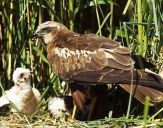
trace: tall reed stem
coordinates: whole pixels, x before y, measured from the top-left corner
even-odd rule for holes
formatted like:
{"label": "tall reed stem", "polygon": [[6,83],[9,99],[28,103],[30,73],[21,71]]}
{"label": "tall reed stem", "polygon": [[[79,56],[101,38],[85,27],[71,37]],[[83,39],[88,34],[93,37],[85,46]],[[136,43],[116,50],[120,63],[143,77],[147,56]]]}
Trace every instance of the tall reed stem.
{"label": "tall reed stem", "polygon": [[110,34],[109,38],[112,39],[113,31],[113,3],[114,2],[110,3],[110,10],[111,14],[110,19]]}
{"label": "tall reed stem", "polygon": [[138,27],[138,53],[139,55],[143,55],[143,47],[142,42],[143,44],[142,39],[142,24],[141,26],[142,22],[142,8],[141,10],[142,6],[141,8],[142,3],[141,5],[141,0],[136,1],[138,2],[137,6],[138,20],[138,24],[139,22]]}
{"label": "tall reed stem", "polygon": [[[12,59],[11,55],[12,49],[12,39],[13,25],[13,15],[12,11],[11,12],[9,18],[9,26],[8,35],[8,39],[7,52],[6,50],[7,56],[5,57],[7,57],[6,61],[7,59],[7,77],[10,82],[11,79],[11,72],[12,66],[11,68],[12,61],[11,57]],[[11,10],[13,10],[13,1],[11,1],[10,4],[10,10]]]}
{"label": "tall reed stem", "polygon": [[74,13],[73,15],[74,10],[73,3],[74,5],[74,0],[69,0],[69,22],[70,30],[73,31],[74,29]]}

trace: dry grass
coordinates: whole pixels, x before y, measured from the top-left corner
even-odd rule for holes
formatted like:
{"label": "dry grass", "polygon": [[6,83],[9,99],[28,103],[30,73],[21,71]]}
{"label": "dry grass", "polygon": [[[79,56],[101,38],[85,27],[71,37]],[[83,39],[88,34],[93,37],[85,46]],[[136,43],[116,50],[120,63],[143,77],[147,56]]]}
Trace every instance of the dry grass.
{"label": "dry grass", "polygon": [[147,127],[163,127],[163,121],[162,123],[161,119],[156,119],[152,121],[149,121],[145,126],[143,120],[139,119],[140,118],[134,119],[126,119],[125,117],[117,118],[107,118],[99,120],[91,121],[84,121],[72,120],[69,118],[65,118],[55,119],[51,117],[50,117],[49,113],[48,113],[44,111],[44,114],[38,115],[31,118],[27,118],[26,116],[21,117],[14,114],[9,114],[6,116],[0,116],[0,127],[9,128],[18,128],[16,127],[23,128],[51,128],[55,127],[62,128],[68,128],[72,127],[83,128],[105,128],[117,128],[126,127],[126,126],[130,128],[142,128],[146,126]]}

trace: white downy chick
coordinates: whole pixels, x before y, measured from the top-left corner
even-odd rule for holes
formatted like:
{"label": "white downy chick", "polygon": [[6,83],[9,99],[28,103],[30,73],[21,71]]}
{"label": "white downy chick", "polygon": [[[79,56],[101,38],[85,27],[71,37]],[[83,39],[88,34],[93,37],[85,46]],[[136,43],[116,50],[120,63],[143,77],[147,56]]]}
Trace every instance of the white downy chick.
{"label": "white downy chick", "polygon": [[29,69],[21,68],[16,68],[16,69],[13,74],[13,76],[14,86],[10,89],[6,91],[5,92],[0,98],[0,107],[1,107],[7,104],[13,103],[16,107],[17,108],[13,107],[11,108],[11,112],[18,112],[17,109],[21,111],[23,113],[27,115],[29,115],[33,114],[41,100],[41,95],[39,91],[35,88],[32,88],[31,84],[30,71]]}
{"label": "white downy chick", "polygon": [[66,105],[64,98],[57,97],[53,97],[49,102],[48,105],[48,109],[54,118],[58,118],[63,116],[65,114],[69,116],[71,115],[71,114]]}

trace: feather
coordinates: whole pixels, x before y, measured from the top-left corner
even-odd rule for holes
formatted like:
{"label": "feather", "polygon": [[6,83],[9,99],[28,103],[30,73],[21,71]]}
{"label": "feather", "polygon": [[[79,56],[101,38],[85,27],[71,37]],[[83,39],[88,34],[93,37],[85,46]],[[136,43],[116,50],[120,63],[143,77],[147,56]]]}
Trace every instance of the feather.
{"label": "feather", "polygon": [[9,100],[5,97],[7,96],[2,95],[4,96],[0,97],[0,107],[3,107],[5,105],[10,104]]}
{"label": "feather", "polygon": [[123,56],[125,55],[123,54],[117,53],[113,50],[114,51],[106,50],[105,48],[105,54],[106,58],[110,59],[110,58],[114,60],[112,61],[115,61],[120,64],[126,66],[130,66],[130,68],[132,63],[131,62],[130,54],[128,55]]}
{"label": "feather", "polygon": [[68,115],[69,117],[71,114],[68,108],[65,100],[64,99],[64,98],[57,97],[53,97],[48,103],[48,110],[53,114],[51,115],[55,118],[58,118],[62,116],[64,113]]}
{"label": "feather", "polygon": [[[145,99],[148,95],[150,98],[150,106],[153,106],[157,104],[162,101],[163,101],[163,92],[157,90],[149,87],[145,87],[140,85],[135,86],[137,85],[133,85],[132,95],[139,101],[144,104],[145,100]],[[123,89],[129,93],[130,93],[131,85],[125,84],[120,84],[120,85]]]}

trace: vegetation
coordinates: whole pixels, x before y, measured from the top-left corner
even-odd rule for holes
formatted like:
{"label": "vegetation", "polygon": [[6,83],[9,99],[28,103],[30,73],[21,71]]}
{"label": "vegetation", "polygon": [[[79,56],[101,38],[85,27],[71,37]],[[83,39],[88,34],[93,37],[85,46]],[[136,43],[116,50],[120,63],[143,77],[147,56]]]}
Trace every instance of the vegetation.
{"label": "vegetation", "polygon": [[[0,94],[2,94],[3,89],[9,89],[12,85],[12,73],[16,67],[23,67],[30,68],[32,72],[32,80],[33,86],[39,88],[42,93],[42,98],[45,99],[50,96],[56,95],[57,96],[61,94],[61,88],[59,79],[53,74],[48,64],[46,57],[46,52],[44,46],[38,42],[34,42],[31,40],[35,29],[41,23],[48,20],[52,20],[60,22],[66,25],[70,30],[82,33],[95,33],[118,41],[122,43],[122,45],[129,47],[133,54],[141,55],[146,58],[146,60],[156,65],[155,71],[158,72],[163,62],[163,51],[162,47],[163,33],[163,1],[161,0],[101,0],[32,0],[1,0],[0,5],[1,9],[0,14],[0,83],[1,87]],[[162,113],[162,108],[153,115],[148,116],[148,100],[145,108],[143,121],[137,118],[131,119],[129,114],[130,110],[129,108],[126,118],[109,118],[97,121],[85,123],[85,127],[92,126],[98,124],[105,124],[107,123],[111,125],[115,124],[118,126],[122,126],[128,123],[136,123],[138,125],[151,125],[155,126],[159,125],[163,126],[163,124],[159,121],[154,120],[157,115]],[[81,128],[80,123],[83,124],[84,122],[80,122],[79,125]],[[162,114],[160,118],[163,118]],[[45,100],[43,100],[44,104]]]}

